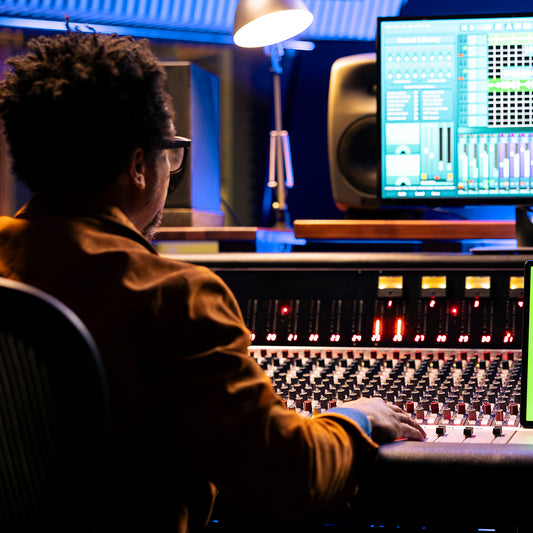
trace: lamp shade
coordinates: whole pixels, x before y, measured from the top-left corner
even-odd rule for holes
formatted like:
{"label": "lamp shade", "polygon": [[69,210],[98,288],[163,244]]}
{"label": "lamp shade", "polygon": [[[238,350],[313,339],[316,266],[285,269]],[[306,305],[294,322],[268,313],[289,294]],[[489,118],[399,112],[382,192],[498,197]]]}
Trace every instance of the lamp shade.
{"label": "lamp shade", "polygon": [[239,0],[235,16],[233,36],[236,45],[247,48],[263,47],[282,42],[298,35],[310,26],[313,20],[313,16],[302,0]]}

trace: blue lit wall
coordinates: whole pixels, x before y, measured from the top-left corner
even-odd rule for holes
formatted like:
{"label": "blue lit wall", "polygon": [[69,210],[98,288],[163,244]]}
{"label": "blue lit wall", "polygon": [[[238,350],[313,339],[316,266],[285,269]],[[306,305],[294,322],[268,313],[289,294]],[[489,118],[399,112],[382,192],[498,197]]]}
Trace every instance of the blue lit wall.
{"label": "blue lit wall", "polygon": [[[210,42],[231,43],[234,16],[238,0],[0,0],[0,21],[0,25],[16,25],[30,28],[51,29],[62,29],[63,16],[68,15],[74,24],[89,24],[99,31],[106,31],[105,25],[115,31],[155,38]],[[371,40],[375,38],[375,20],[377,16],[397,15],[405,0],[359,0],[355,1],[337,0],[306,0],[306,4],[315,15],[315,21],[302,37],[311,40],[351,39]]]}

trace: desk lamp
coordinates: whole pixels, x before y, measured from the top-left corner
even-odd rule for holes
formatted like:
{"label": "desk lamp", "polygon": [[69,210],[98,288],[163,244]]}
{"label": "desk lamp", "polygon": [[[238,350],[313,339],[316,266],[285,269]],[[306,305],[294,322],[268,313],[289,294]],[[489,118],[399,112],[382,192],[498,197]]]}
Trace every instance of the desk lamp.
{"label": "desk lamp", "polygon": [[268,186],[276,189],[276,197],[272,204],[272,209],[275,215],[275,228],[289,228],[291,224],[286,202],[286,189],[293,186],[293,175],[288,132],[282,129],[282,113],[280,76],[282,72],[280,59],[283,54],[282,42],[294,37],[309,27],[313,20],[313,16],[302,0],[239,0],[235,16],[233,36],[235,44],[241,47],[250,48],[264,47],[266,54],[270,56],[273,77],[275,128],[270,134],[269,179]]}

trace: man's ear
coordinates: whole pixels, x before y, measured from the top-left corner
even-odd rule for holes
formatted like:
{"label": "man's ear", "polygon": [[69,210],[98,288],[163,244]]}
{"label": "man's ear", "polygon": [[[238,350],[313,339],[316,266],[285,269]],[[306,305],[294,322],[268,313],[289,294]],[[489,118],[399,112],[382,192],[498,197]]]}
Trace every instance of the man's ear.
{"label": "man's ear", "polygon": [[130,180],[134,186],[143,191],[146,187],[146,180],[145,176],[146,172],[146,161],[144,153],[141,148],[137,148],[133,153],[128,167]]}

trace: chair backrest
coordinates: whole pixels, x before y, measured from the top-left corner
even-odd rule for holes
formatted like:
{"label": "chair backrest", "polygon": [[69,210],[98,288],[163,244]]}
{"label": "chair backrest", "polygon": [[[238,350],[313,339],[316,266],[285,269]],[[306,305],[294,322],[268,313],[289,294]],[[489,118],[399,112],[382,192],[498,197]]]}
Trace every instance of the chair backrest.
{"label": "chair backrest", "polygon": [[61,531],[90,531],[98,520],[103,503],[100,499],[105,489],[105,477],[110,435],[109,405],[104,371],[95,342],[82,322],[69,308],[48,294],[22,283],[0,278],[0,532]]}

